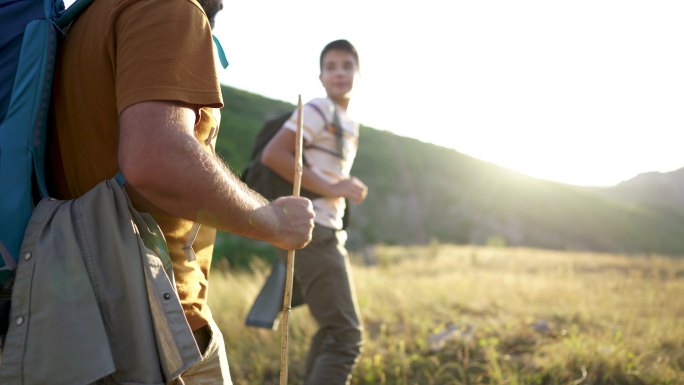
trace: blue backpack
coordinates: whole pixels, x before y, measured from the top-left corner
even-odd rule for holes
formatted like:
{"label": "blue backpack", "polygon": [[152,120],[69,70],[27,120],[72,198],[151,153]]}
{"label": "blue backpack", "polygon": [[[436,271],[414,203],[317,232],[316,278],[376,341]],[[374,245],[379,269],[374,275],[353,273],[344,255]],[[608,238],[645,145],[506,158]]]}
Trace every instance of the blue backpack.
{"label": "blue backpack", "polygon": [[71,23],[93,0],[78,0],[65,11],[63,0],[0,0],[0,337],[3,333],[3,326],[9,306],[11,281],[18,259],[24,233],[36,201],[48,195],[44,174],[47,117],[51,98],[53,74],[57,47],[61,38]]}

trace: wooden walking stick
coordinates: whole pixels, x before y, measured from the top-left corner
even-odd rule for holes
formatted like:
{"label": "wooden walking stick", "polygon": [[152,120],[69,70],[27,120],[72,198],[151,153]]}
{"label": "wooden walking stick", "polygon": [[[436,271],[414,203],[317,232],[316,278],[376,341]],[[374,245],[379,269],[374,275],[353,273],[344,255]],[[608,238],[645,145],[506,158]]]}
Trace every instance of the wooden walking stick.
{"label": "wooden walking stick", "polygon": [[[288,376],[288,322],[291,309],[291,303],[294,271],[295,251],[289,249],[287,257],[287,263],[285,287],[281,320],[281,345],[280,368],[280,385],[286,385]],[[295,145],[295,168],[293,188],[293,196],[300,196],[301,180],[303,171],[302,158],[302,131],[303,123],[301,95],[299,95],[297,109],[297,125]]]}

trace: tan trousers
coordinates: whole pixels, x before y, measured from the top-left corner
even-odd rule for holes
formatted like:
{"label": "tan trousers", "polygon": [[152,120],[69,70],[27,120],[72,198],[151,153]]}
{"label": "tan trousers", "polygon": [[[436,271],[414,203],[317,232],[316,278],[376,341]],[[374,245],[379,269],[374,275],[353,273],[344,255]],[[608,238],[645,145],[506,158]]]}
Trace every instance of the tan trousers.
{"label": "tan trousers", "polygon": [[[199,330],[194,333],[200,346],[200,349],[206,346],[201,361],[191,367],[177,379],[168,385],[233,385],[230,375],[223,336],[213,319],[205,328]],[[93,384],[94,385],[120,385],[110,376],[109,376]]]}
{"label": "tan trousers", "polygon": [[[208,330],[208,343],[201,361],[193,366],[181,376],[181,378],[173,382],[172,385],[232,385],[232,382],[229,371],[228,362],[223,336],[216,323],[212,320],[208,326],[199,330]],[[198,341],[203,338],[197,337]],[[202,345],[201,341],[197,342]]]}

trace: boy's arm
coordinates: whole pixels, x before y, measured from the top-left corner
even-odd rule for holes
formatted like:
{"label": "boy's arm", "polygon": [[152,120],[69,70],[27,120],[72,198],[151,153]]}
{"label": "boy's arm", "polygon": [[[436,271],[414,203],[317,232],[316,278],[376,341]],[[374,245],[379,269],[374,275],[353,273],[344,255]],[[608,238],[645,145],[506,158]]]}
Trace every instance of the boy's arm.
{"label": "boy's arm", "polygon": [[[294,151],[296,138],[296,134],[292,131],[283,127],[271,140],[264,149],[260,161],[279,175],[290,182],[292,182],[294,177]],[[367,192],[367,187],[356,177],[345,179],[333,184],[328,183],[313,172],[308,167],[304,167],[302,177],[302,187],[319,195],[332,198],[343,197],[356,203],[360,203],[365,199]]]}
{"label": "boy's arm", "polygon": [[283,197],[270,204],[262,197],[248,188],[216,157],[206,152],[194,137],[195,111],[192,107],[172,102],[153,101],[138,103],[127,108],[120,114],[119,165],[128,185],[145,199],[168,213],[225,231],[268,242],[287,250],[303,247],[310,241],[314,215],[311,202],[306,198]]}

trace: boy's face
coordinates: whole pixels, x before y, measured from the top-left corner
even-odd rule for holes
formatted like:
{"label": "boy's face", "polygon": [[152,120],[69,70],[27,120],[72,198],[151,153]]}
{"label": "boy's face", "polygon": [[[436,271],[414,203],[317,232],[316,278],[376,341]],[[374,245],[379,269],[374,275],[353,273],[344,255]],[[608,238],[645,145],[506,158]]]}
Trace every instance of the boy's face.
{"label": "boy's face", "polygon": [[334,100],[348,99],[353,86],[354,80],[358,67],[353,55],[347,51],[334,49],[329,51],[324,55],[321,73],[319,78],[329,97]]}

